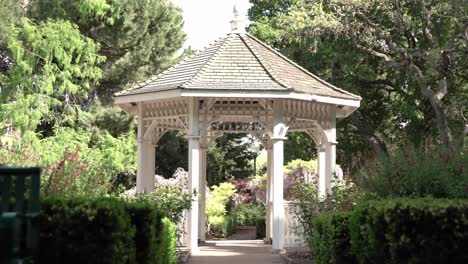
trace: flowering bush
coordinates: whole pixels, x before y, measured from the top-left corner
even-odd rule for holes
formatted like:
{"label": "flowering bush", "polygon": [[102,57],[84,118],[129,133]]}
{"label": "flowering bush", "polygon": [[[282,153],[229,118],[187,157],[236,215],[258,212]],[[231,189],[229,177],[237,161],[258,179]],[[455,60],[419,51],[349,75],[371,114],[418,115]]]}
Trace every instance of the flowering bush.
{"label": "flowering bush", "polygon": [[368,164],[357,173],[356,178],[357,182],[362,189],[371,193],[380,198],[388,198],[408,196],[413,197],[418,197],[431,196],[437,198],[468,198],[468,175],[466,172],[467,157],[462,155],[450,154],[442,147],[430,145],[426,148],[416,148],[410,144],[405,144],[387,155],[383,155]]}
{"label": "flowering bush", "polygon": [[158,206],[173,223],[178,224],[182,222],[185,210],[190,210],[192,199],[195,194],[188,191],[188,173],[181,168],[178,168],[174,173],[172,177],[167,179],[159,175],[155,175],[155,187],[153,192],[147,194],[143,193],[136,193],[136,187],[133,188],[124,192],[122,196],[126,198],[125,199],[147,201],[153,203]]}
{"label": "flowering bush", "polygon": [[109,193],[115,175],[123,173],[129,175],[136,173],[136,148],[134,131],[114,139],[110,134],[105,133],[97,138],[90,132],[83,131],[70,128],[61,128],[56,130],[54,136],[40,139],[34,134],[28,133],[0,147],[0,165],[13,166],[39,166],[43,168],[43,173],[41,186],[43,195],[59,194],[66,195],[100,196]]}

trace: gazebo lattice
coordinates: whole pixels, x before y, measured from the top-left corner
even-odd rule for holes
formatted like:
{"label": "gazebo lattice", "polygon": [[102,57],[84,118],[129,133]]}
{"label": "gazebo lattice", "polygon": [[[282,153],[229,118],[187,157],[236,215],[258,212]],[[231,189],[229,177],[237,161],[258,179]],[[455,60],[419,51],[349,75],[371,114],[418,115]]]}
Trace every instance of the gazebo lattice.
{"label": "gazebo lattice", "polygon": [[142,192],[151,192],[154,188],[155,156],[155,147],[161,137],[168,131],[177,130],[187,134],[189,143],[189,189],[201,194],[196,198],[188,215],[188,247],[194,249],[198,246],[198,239],[204,240],[205,222],[205,199],[207,146],[210,142],[224,133],[247,133],[257,138],[264,146],[268,153],[267,172],[267,237],[272,238],[274,251],[284,247],[283,163],[283,149],[288,131],[303,131],[312,137],[317,147],[319,183],[319,191],[321,196],[330,191],[332,175],[335,169],[336,149],[336,118],[346,117],[359,107],[361,98],[327,83],[296,64],[249,34],[234,31],[205,49],[182,61],[153,79],[140,84],[133,88],[116,94],[115,103],[131,115],[138,116],[138,158],[137,191]]}

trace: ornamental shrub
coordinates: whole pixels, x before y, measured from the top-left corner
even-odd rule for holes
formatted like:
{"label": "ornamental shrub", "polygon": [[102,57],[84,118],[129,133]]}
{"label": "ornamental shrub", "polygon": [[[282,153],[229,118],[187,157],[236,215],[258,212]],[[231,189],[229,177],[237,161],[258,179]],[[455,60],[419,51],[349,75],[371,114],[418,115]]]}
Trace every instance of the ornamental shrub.
{"label": "ornamental shrub", "polygon": [[158,243],[162,236],[167,234],[162,234],[161,229],[161,220],[163,216],[162,212],[149,202],[140,201],[138,202],[126,202],[126,210],[130,217],[132,225],[135,227],[135,232],[134,241],[136,249],[136,263],[155,263],[158,256]]}
{"label": "ornamental shrub", "polygon": [[425,148],[416,148],[410,144],[400,145],[402,146],[386,155],[382,155],[362,168],[355,176],[357,183],[362,190],[373,194],[380,198],[413,197],[422,197],[429,196],[437,198],[468,198],[468,175],[466,171],[467,155],[449,154],[447,150],[440,146],[434,146],[430,145]]}
{"label": "ornamental shrub", "polygon": [[59,198],[54,196],[44,198],[41,202],[42,210],[40,218],[40,240],[39,263],[155,263],[159,264],[176,263],[176,235],[174,225],[167,219],[163,220],[164,212],[152,203],[141,201],[136,202],[115,198],[101,198],[71,197]]}
{"label": "ornamental shrub", "polygon": [[256,217],[256,239],[262,239],[266,237],[266,218],[264,214],[263,216]]}
{"label": "ornamental shrub", "polygon": [[114,198],[91,199],[82,197],[68,198],[62,198],[46,197],[41,200],[42,213],[40,217],[40,238],[39,263],[135,263],[135,245],[134,241],[135,229],[127,212],[123,202]]}
{"label": "ornamental shrub", "polygon": [[425,198],[410,199],[406,198],[380,201],[369,201],[350,212],[344,213],[331,212],[323,214],[312,221],[313,230],[310,238],[312,246],[311,251],[317,263],[448,263],[468,263],[468,256],[465,251],[468,246],[468,200],[456,200]]}
{"label": "ornamental shrub", "polygon": [[266,214],[265,213],[265,206],[261,204],[241,204],[234,206],[231,210],[231,216],[235,218],[238,225],[245,226],[254,226],[256,223],[256,219],[261,216]]}
{"label": "ornamental shrub", "polygon": [[208,236],[213,237],[225,237],[227,233],[226,228],[226,216],[227,212],[226,207],[230,197],[236,192],[234,184],[228,183],[222,183],[218,186],[213,186],[212,189],[211,196],[207,197],[206,206],[207,227]]}
{"label": "ornamental shrub", "polygon": [[161,234],[159,237],[157,259],[155,263],[160,264],[177,264],[176,247],[176,242],[175,227],[173,223],[166,217],[161,220]]}
{"label": "ornamental shrub", "polygon": [[350,234],[348,224],[349,226],[349,217],[350,213],[346,212],[332,212],[323,214],[312,221],[312,235],[310,243],[312,246],[311,251],[314,257],[315,262],[320,263],[357,263],[356,257],[351,252]]}

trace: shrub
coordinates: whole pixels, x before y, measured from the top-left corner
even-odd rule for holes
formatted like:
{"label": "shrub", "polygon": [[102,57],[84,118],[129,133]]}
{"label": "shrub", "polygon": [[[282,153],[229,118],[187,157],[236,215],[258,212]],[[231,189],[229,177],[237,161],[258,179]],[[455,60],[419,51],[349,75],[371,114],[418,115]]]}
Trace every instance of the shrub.
{"label": "shrub", "polygon": [[240,204],[235,206],[231,209],[231,213],[232,217],[236,218],[236,221],[238,225],[245,226],[252,226],[256,224],[256,219],[260,216],[265,215],[265,209],[264,205],[258,204],[260,205],[248,204]]}
{"label": "shrub", "polygon": [[351,252],[350,234],[348,224],[349,226],[349,217],[350,213],[346,212],[333,212],[323,214],[312,221],[312,235],[310,243],[312,245],[311,249],[314,259],[317,263],[356,263],[356,258]]}
{"label": "shrub", "polygon": [[226,228],[226,206],[228,202],[230,197],[235,193],[235,188],[233,184],[227,183],[222,183],[218,186],[212,186],[213,190],[211,194],[211,197],[207,198],[206,205],[206,214],[208,227],[207,231],[209,236],[214,237],[225,237],[227,233]]}
{"label": "shrub", "polygon": [[467,156],[449,155],[447,150],[439,146],[430,146],[426,149],[418,149],[409,144],[407,144],[392,152],[387,155],[383,155],[371,162],[357,173],[356,178],[358,184],[363,190],[374,194],[380,198],[393,198],[406,196],[417,197],[431,196],[437,198],[468,198],[468,175],[466,172]]}
{"label": "shrub", "polygon": [[238,224],[236,218],[231,215],[229,215],[225,217],[226,235],[227,236],[234,234],[237,230],[237,226]]}
{"label": "shrub", "polygon": [[352,213],[350,221],[351,243],[353,249],[360,262],[411,263],[468,263],[468,257],[466,250],[468,243],[468,200],[455,200],[426,198],[412,199],[404,199],[400,199],[370,202],[366,205],[358,208]]}
{"label": "shrub", "polygon": [[256,238],[258,239],[262,239],[266,237],[266,218],[264,215],[256,218]]}
{"label": "shrub", "polygon": [[115,198],[89,198],[81,197],[67,198],[47,197],[41,201],[42,213],[40,219],[40,239],[39,262],[44,263],[155,263],[159,264],[176,263],[176,236],[173,224],[166,217],[163,221],[163,211],[151,203],[143,201],[131,202]]}
{"label": "shrub", "polygon": [[166,217],[161,220],[161,234],[159,237],[158,250],[157,259],[155,263],[160,264],[177,264],[176,247],[176,242],[175,227],[173,223]]}
{"label": "shrub", "polygon": [[153,205],[147,202],[141,201],[137,202],[126,202],[126,210],[130,217],[132,225],[136,228],[135,232],[134,241],[137,250],[136,253],[136,259],[137,263],[154,263],[158,255],[158,239],[165,234],[160,234],[161,224],[162,212]]}
{"label": "shrub", "polygon": [[117,199],[110,198],[90,199],[76,197],[72,199],[61,199],[50,197],[41,200],[42,213],[40,219],[40,239],[39,262],[44,263],[135,263],[135,246],[134,242],[135,230],[122,202]]}

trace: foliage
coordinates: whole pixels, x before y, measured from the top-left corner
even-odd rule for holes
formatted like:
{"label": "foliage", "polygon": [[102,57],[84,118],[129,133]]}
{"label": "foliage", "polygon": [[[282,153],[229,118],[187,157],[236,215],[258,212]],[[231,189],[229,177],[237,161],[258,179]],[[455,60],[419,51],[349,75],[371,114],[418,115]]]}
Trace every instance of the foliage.
{"label": "foliage", "polygon": [[285,141],[284,152],[284,161],[286,164],[291,161],[299,159],[302,160],[311,160],[316,157],[315,144],[311,137],[303,132],[291,132],[287,134],[287,140]]}
{"label": "foliage", "polygon": [[310,238],[311,242],[310,242],[312,254],[316,263],[357,263],[356,256],[351,251],[350,231],[348,226],[350,213],[348,212],[332,212],[323,214],[312,220],[312,235]]}
{"label": "foliage", "polygon": [[167,264],[177,264],[176,247],[176,242],[175,227],[173,223],[167,218],[163,218],[161,221],[161,229],[160,242],[157,255],[158,257],[156,263]]}
{"label": "foliage", "polygon": [[212,188],[211,197],[207,197],[206,206],[206,212],[207,224],[208,226],[207,231],[210,236],[217,237],[226,235],[226,206],[228,202],[230,197],[235,193],[235,186],[229,183],[222,183],[218,186],[213,186]]}
{"label": "foliage", "polygon": [[100,196],[112,190],[113,176],[122,173],[132,174],[136,172],[136,153],[135,134],[132,132],[117,138],[105,133],[103,137],[97,138],[93,148],[89,147],[94,139],[90,132],[68,128],[61,128],[56,130],[56,135],[43,139],[38,139],[35,134],[28,133],[22,138],[0,148],[0,164],[10,166],[41,166],[44,170],[42,181],[42,195],[49,195],[53,194],[68,195]]}
{"label": "foliage", "polygon": [[250,150],[250,146],[252,142],[252,139],[247,137],[243,134],[224,134],[224,135],[216,139],[214,144],[210,144],[208,151],[207,166],[207,181],[209,185],[216,185],[222,182],[232,179],[238,179],[247,178],[253,174],[253,168],[249,165],[249,161],[253,159],[254,155],[258,155]]}
{"label": "foliage", "polygon": [[[252,0],[252,6],[249,12],[249,17],[252,22],[249,28],[249,32],[277,48],[284,54],[312,72],[338,86],[360,95],[364,98],[358,111],[348,118],[337,123],[337,132],[341,140],[337,150],[337,156],[345,171],[352,170],[368,157],[388,150],[387,146],[406,135],[416,144],[423,143],[425,138],[435,138],[439,135],[437,121],[443,111],[436,114],[432,103],[438,100],[428,99],[422,92],[418,77],[413,70],[415,65],[420,68],[429,87],[435,91],[439,83],[447,88],[447,92],[443,100],[450,127],[454,129],[454,135],[460,134],[462,120],[461,112],[466,116],[466,78],[466,40],[463,48],[464,16],[461,6],[465,6],[467,2],[450,0],[438,1],[350,1],[309,1],[287,0],[278,1]],[[425,35],[424,24],[429,29],[429,33],[433,35],[435,44],[431,46]],[[446,76],[447,87],[439,75]],[[429,14],[429,23],[424,22],[427,14]],[[443,70],[447,64],[450,70]],[[401,48],[398,52],[392,49]]]}
{"label": "foliage", "polygon": [[117,199],[106,198],[94,199],[74,197],[70,199],[58,198],[41,198],[42,213],[39,220],[40,230],[40,238],[39,263],[135,263],[135,246],[134,242],[135,228],[130,222],[130,218],[125,209],[125,204]]}
{"label": "foliage", "polygon": [[55,197],[46,197],[41,200],[42,213],[40,217],[40,247],[39,263],[46,263],[171,263],[175,263],[175,232],[173,224],[164,216],[164,211],[156,205],[144,201],[131,202],[115,198],[101,198],[75,197],[71,198]]}
{"label": "foliage", "polygon": [[417,148],[408,143],[404,143],[397,149],[370,162],[357,173],[356,178],[357,182],[362,189],[375,195],[381,198],[388,198],[405,196],[420,197],[429,196],[441,198],[468,198],[468,192],[466,189],[468,185],[468,175],[466,171],[466,156],[453,156],[451,159],[447,150],[442,147],[430,145],[425,149],[421,148]]}
{"label": "foliage", "polygon": [[266,237],[266,219],[265,215],[263,215],[258,217],[257,217],[255,221],[256,231],[256,239],[262,239]]}
{"label": "foliage", "polygon": [[236,223],[239,225],[244,226],[252,226],[256,224],[256,219],[261,216],[265,216],[265,206],[260,204],[259,205],[251,204],[240,204],[233,207],[230,212],[230,215],[236,219]]}
{"label": "foliage", "polygon": [[97,65],[103,62],[105,58],[96,54],[101,47],[92,40],[81,35],[77,27],[67,21],[60,20],[56,21],[48,20],[37,24],[25,18],[19,27],[14,28],[8,40],[8,47],[15,62],[9,72],[9,81],[2,91],[10,95],[18,87],[25,93],[39,93],[62,96],[71,95],[84,95],[90,88],[90,82],[99,79],[102,73]]}
{"label": "foliage", "polygon": [[363,193],[351,182],[334,179],[332,182],[331,194],[327,194],[324,198],[319,196],[317,184],[316,182],[307,182],[303,180],[299,180],[294,186],[291,191],[292,200],[296,202],[293,210],[298,223],[298,225],[294,227],[294,232],[298,235],[303,238],[310,248],[312,248],[312,242],[310,238],[313,237],[314,228],[313,224],[313,220],[323,213],[330,212],[343,212],[352,210],[358,205],[371,198],[367,194]]}
{"label": "foliage", "polygon": [[293,160],[283,167],[284,180],[283,189],[284,196],[286,200],[294,199],[294,188],[298,185],[300,185],[305,182],[314,184],[318,183],[317,178],[317,160],[303,161],[305,160]]}
{"label": "foliage", "polygon": [[156,148],[156,174],[161,175],[167,178],[168,177],[173,174],[176,169],[180,167],[188,171],[188,142],[184,135],[177,131],[170,131],[163,135],[160,139]]}
{"label": "foliage", "polygon": [[[76,26],[67,21],[60,20],[56,21],[49,20],[36,23],[24,17],[19,25],[14,27],[9,34],[6,44],[13,63],[6,73],[0,73],[0,85],[1,89],[0,106],[0,115],[3,125],[8,125],[23,130],[34,130],[44,117],[54,123],[67,121],[66,117],[74,112],[73,105],[87,94],[93,84],[102,76],[102,72],[98,65],[103,62],[105,58],[97,54],[100,48],[99,44],[95,44],[93,40],[82,36]],[[59,111],[56,106],[62,106]]]}
{"label": "foliage", "polygon": [[468,211],[467,200],[434,199],[430,198],[406,199],[374,201],[359,207],[352,212],[350,220],[351,243],[353,252],[360,263],[440,263],[444,262],[451,263],[463,263],[467,261],[466,246],[468,242],[466,232],[468,225],[467,217]]}
{"label": "foliage", "polygon": [[113,93],[136,81],[140,81],[160,72],[174,63],[174,53],[182,47],[185,36],[182,30],[183,24],[181,10],[168,0],[158,0],[138,1],[126,0],[122,1],[106,0],[82,0],[78,1],[68,0],[39,0],[33,2],[30,8],[30,16],[43,21],[51,18],[68,20],[77,25],[82,34],[98,42],[102,46],[100,54],[106,56],[107,60],[102,66],[103,76],[97,89],[101,100],[105,103],[111,102]]}
{"label": "foliage", "polygon": [[189,210],[191,206],[194,193],[189,193],[185,190],[178,186],[164,185],[156,188],[153,192],[146,194],[139,194],[137,200],[142,200],[150,202],[159,207],[164,211],[166,216],[174,223],[180,223],[182,219],[185,210]]}
{"label": "foliage", "polygon": [[130,217],[132,225],[135,227],[135,232],[134,241],[136,249],[136,263],[154,263],[158,256],[158,252],[162,247],[160,240],[161,237],[171,236],[168,234],[161,234],[161,230],[163,230],[161,223],[163,216],[163,211],[155,207],[155,205],[144,201],[140,201],[136,202],[128,202],[125,204],[126,210]]}

